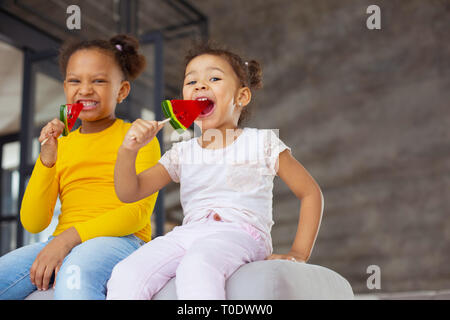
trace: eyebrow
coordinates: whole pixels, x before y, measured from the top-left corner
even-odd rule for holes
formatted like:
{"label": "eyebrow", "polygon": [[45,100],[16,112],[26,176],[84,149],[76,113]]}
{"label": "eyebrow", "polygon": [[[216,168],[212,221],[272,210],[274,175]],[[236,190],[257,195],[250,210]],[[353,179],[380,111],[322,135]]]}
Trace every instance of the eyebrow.
{"label": "eyebrow", "polygon": [[[101,73],[97,73],[93,75],[93,77],[100,76],[107,76],[107,74],[103,72],[99,72]],[[66,74],[68,75],[66,76],[77,76],[79,75],[70,72]]]}
{"label": "eyebrow", "polygon": [[[207,70],[216,70],[220,72],[225,73],[223,70],[217,67],[208,67]],[[185,77],[186,77],[191,74],[196,73],[198,72],[194,70],[192,71],[191,71],[186,74],[185,73]]]}

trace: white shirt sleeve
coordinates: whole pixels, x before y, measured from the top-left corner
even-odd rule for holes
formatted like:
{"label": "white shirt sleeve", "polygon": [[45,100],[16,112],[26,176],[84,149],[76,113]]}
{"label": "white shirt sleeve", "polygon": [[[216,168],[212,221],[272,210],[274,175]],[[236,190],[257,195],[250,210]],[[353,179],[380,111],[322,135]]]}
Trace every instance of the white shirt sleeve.
{"label": "white shirt sleeve", "polygon": [[265,137],[264,142],[264,152],[266,163],[268,169],[270,174],[276,175],[279,167],[279,161],[278,161],[280,153],[287,149],[291,152],[291,148],[287,146],[284,142],[279,139],[278,134],[278,129],[276,134],[273,130],[266,130],[264,137]]}
{"label": "white shirt sleeve", "polygon": [[163,165],[169,174],[171,178],[174,182],[179,183],[180,179],[180,162],[179,147],[179,143],[175,143],[170,150],[166,151],[159,161],[159,163]]}

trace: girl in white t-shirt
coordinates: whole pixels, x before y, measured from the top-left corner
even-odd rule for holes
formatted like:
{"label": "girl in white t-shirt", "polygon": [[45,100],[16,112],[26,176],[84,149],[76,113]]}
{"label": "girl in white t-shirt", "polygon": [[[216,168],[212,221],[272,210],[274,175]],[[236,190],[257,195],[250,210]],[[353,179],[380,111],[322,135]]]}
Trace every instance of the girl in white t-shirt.
{"label": "girl in white t-shirt", "polygon": [[[261,87],[261,67],[255,60],[245,62],[235,53],[205,45],[194,49],[187,55],[183,91],[183,98],[187,100],[206,99],[211,103],[195,121],[202,133],[200,137],[176,143],[167,151],[156,165],[137,175],[134,165],[138,150],[151,141],[162,127],[155,121],[136,120],[129,130],[119,150],[115,170],[115,186],[117,195],[122,202],[135,202],[156,192],[172,181],[180,183],[180,196],[184,214],[183,224],[170,232],[149,242],[115,266],[107,286],[107,299],[150,299],[175,275],[178,299],[226,299],[225,286],[227,278],[241,266],[249,262],[267,259],[286,259],[295,262],[306,262],[309,258],[319,229],[323,208],[323,197],[319,186],[307,171],[291,154],[290,149],[277,136],[276,131],[242,127],[240,122],[246,117],[253,90]],[[272,199],[273,179],[276,174],[282,179],[301,202],[300,215],[297,232],[290,252],[286,254],[272,254],[271,228],[273,224],[272,215]]]}

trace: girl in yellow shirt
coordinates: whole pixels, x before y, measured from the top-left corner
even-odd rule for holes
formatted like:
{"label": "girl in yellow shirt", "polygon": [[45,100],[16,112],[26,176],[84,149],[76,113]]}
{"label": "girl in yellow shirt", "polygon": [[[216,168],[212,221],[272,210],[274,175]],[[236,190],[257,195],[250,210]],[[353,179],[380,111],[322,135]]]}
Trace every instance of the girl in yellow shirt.
{"label": "girl in yellow shirt", "polygon": [[[51,284],[55,289],[54,299],[105,299],[107,282],[114,266],[151,238],[150,217],[157,199],[157,192],[138,202],[127,205],[118,199],[114,190],[114,167],[118,150],[131,124],[115,118],[115,106],[126,98],[130,90],[130,81],[135,79],[145,67],[145,57],[139,53],[137,40],[127,35],[118,35],[108,40],[92,40],[67,44],[60,53],[60,66],[65,78],[64,87],[67,103],[83,103],[84,107],[80,114],[81,127],[66,137],[59,138],[65,124],[55,118],[42,129],[39,140],[43,145],[22,201],[20,216],[25,229],[33,233],[41,232],[50,224],[57,197],[61,200],[61,212],[56,229],[48,241],[26,246],[13,251],[0,258],[0,299],[23,299],[35,290],[47,290]],[[155,137],[149,145],[139,151],[135,165],[137,173],[156,164],[160,158],[160,149],[158,141]]]}

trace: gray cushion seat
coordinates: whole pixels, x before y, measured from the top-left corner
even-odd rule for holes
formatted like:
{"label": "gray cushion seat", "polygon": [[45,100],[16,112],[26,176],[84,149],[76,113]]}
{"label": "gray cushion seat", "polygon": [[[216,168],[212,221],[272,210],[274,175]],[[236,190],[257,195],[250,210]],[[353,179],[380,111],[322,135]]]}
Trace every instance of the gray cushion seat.
{"label": "gray cushion seat", "polygon": [[[286,260],[265,260],[250,263],[243,266],[236,271],[227,281],[226,289],[228,300],[328,300],[354,299],[354,295],[351,287],[347,280],[340,275],[329,269],[321,266],[304,263],[299,263]],[[155,300],[173,300],[177,299],[175,287],[175,279],[173,278],[152,298]],[[29,295],[26,299],[31,300],[47,300],[53,298],[53,289],[45,291],[36,291]]]}

